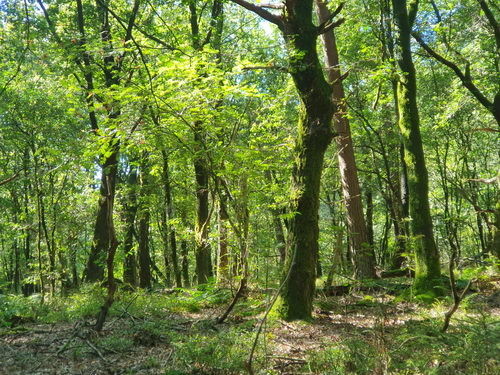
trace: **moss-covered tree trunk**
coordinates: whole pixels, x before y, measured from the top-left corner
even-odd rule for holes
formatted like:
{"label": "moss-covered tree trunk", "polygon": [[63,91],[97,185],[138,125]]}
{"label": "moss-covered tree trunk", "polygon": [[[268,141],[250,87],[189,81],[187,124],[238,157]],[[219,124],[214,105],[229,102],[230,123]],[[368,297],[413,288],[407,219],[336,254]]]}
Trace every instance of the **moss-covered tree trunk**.
{"label": "moss-covered tree trunk", "polygon": [[415,288],[418,293],[432,292],[439,293],[440,278],[440,268],[439,253],[434,238],[428,195],[428,174],[425,162],[417,103],[416,71],[413,62],[410,42],[412,25],[416,14],[416,7],[414,2],[408,12],[406,0],[392,0],[394,18],[399,34],[397,40],[399,51],[398,63],[400,74],[397,91],[399,112],[399,126],[403,140],[408,179],[409,197],[409,206],[411,222],[411,241],[415,256],[416,265],[415,276]]}
{"label": "moss-covered tree trunk", "polygon": [[325,78],[317,55],[316,44],[318,32],[312,21],[313,0],[303,0],[301,1],[286,1],[285,8],[283,33],[287,44],[291,73],[301,101],[301,110],[295,147],[295,156],[292,179],[291,209],[295,214],[290,223],[288,261],[291,267],[282,292],[281,314],[285,320],[302,319],[310,319],[312,311],[312,305],[315,288],[316,268],[318,253],[318,237],[319,233],[318,218],[320,183],[325,152],[333,137],[333,133],[331,125],[335,106],[331,99],[332,90]]}
{"label": "moss-covered tree trunk", "polygon": [[[328,79],[332,83],[333,91],[332,99],[338,108],[334,117],[335,130],[339,135],[335,138],[338,150],[338,158],[344,202],[346,209],[348,226],[353,256],[354,273],[356,278],[376,278],[374,249],[370,244],[367,226],[363,212],[362,196],[358,177],[353,143],[351,135],[349,120],[347,116],[347,107],[339,63],[339,56],[334,31],[322,34],[325,56],[325,60],[328,72]],[[326,2],[320,0],[316,0],[320,23],[327,21],[331,15]]]}
{"label": "moss-covered tree trunk", "polygon": [[281,294],[280,314],[285,320],[310,319],[312,312],[312,305],[315,287],[319,229],[318,218],[320,183],[325,152],[333,137],[332,122],[336,104],[331,100],[332,88],[325,78],[318,56],[316,47],[318,35],[332,29],[337,24],[330,20],[318,26],[313,24],[313,0],[285,0],[281,15],[277,15],[244,0],[233,0],[233,1],[278,26],[281,31],[287,45],[289,70],[301,101],[301,109],[294,152],[295,156],[292,174],[292,190],[290,200],[291,211],[295,214],[289,225],[289,249],[287,253],[287,269]]}

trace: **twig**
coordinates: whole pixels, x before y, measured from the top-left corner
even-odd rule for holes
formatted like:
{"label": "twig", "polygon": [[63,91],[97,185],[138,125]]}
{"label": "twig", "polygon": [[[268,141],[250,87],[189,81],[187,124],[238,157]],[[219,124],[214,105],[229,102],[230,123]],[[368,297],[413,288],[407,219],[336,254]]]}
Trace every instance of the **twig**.
{"label": "twig", "polygon": [[307,362],[307,361],[303,359],[295,358],[280,356],[269,356],[269,358],[274,359],[282,360],[287,361],[292,363],[301,364],[306,364]]}
{"label": "twig", "polygon": [[443,333],[445,333],[449,327],[450,321],[453,315],[457,310],[461,301],[462,301],[465,295],[468,291],[474,279],[470,279],[467,285],[460,295],[458,293],[455,281],[454,272],[454,264],[457,256],[456,251],[454,251],[450,260],[449,266],[450,280],[450,285],[452,292],[453,300],[454,302],[451,308],[445,313],[445,317],[441,331]]}
{"label": "twig", "polygon": [[96,354],[98,354],[98,355],[103,361],[107,362],[107,361],[97,347],[91,343],[88,339],[84,339],[85,343],[92,349],[93,349]]}
{"label": "twig", "polygon": [[57,350],[56,355],[58,355],[67,349],[70,343],[74,341],[75,335],[73,335],[64,345]]}
{"label": "twig", "polygon": [[15,174],[8,178],[2,181],[0,181],[0,186],[1,186],[10,182],[14,180],[19,176],[20,172],[16,172]]}

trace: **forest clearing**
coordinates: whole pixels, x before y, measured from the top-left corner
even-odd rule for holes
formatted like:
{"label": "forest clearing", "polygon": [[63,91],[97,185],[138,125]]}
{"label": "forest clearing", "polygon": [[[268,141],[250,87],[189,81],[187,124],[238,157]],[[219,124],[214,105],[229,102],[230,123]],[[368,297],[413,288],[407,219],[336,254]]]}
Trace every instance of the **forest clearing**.
{"label": "forest clearing", "polygon": [[497,375],[500,371],[500,10],[497,0],[111,0],[0,0],[0,374],[222,374]]}

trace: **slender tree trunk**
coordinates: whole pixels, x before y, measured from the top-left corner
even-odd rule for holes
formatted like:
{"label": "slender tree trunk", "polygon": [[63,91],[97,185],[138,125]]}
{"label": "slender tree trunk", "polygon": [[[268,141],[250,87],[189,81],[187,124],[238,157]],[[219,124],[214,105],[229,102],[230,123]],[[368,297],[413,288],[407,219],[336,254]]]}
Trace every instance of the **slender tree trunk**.
{"label": "slender tree trunk", "polygon": [[[20,253],[19,242],[17,237],[14,237],[12,247],[13,262],[13,266],[12,279],[14,292],[15,294],[19,293],[20,289],[21,274]],[[12,217],[13,221],[16,225],[20,225],[19,217],[20,212],[21,214],[21,208],[19,200],[16,192],[11,190],[12,206]]]}
{"label": "slender tree trunk", "polygon": [[211,252],[208,240],[209,226],[209,192],[208,188],[209,174],[206,158],[203,154],[204,152],[202,145],[204,141],[202,123],[197,121],[194,130],[195,134],[196,152],[194,163],[196,179],[197,214],[196,218],[195,237],[196,247],[195,251],[196,263],[196,272],[198,284],[206,283],[211,273]]}
{"label": "slender tree trunk", "polygon": [[[325,53],[325,60],[328,71],[328,78],[333,87],[332,98],[337,108],[333,121],[337,134],[336,140],[338,151],[338,159],[342,185],[342,189],[347,215],[347,219],[353,255],[354,269],[356,278],[376,278],[374,249],[370,244],[363,211],[361,191],[359,183],[353,145],[347,113],[347,108],[339,64],[339,56],[334,31],[322,34]],[[330,16],[326,1],[316,0],[320,23],[328,20]]]}
{"label": "slender tree trunk", "polygon": [[413,7],[409,13],[407,9],[406,0],[392,0],[394,15],[394,19],[399,31],[398,42],[401,54],[398,63],[400,70],[400,75],[398,85],[399,125],[403,139],[408,177],[408,184],[410,196],[409,203],[411,222],[412,243],[415,254],[416,265],[415,276],[415,288],[418,293],[432,292],[440,294],[440,268],[439,254],[434,238],[428,195],[428,175],[425,162],[417,103],[416,73],[412,59],[410,39],[412,24],[417,10]]}
{"label": "slender tree trunk", "polygon": [[70,247],[70,251],[69,255],[70,259],[71,279],[71,288],[78,288],[79,284],[79,279],[77,265],[77,251],[75,245],[74,247],[74,243],[76,243],[76,238],[74,242],[70,241],[67,242],[71,244]]}
{"label": "slender tree trunk", "polygon": [[134,246],[134,239],[135,225],[137,210],[138,181],[137,168],[134,164],[135,160],[131,159],[127,181],[124,206],[125,214],[125,230],[123,246],[124,254],[125,258],[124,263],[123,279],[124,283],[134,286],[137,286],[137,261],[136,252]]}
{"label": "slender tree trunk", "polygon": [[494,217],[495,220],[493,224],[493,238],[489,249],[491,254],[496,257],[497,261],[497,263],[500,259],[500,200],[498,196],[497,197],[497,202],[495,206],[495,210]]}
{"label": "slender tree trunk", "polygon": [[217,270],[217,284],[224,285],[228,283],[230,278],[229,265],[228,237],[227,221],[229,218],[227,210],[228,210],[227,203],[227,198],[225,194],[221,194],[219,201],[218,223],[219,229],[218,263]]}
{"label": "slender tree trunk", "polygon": [[[113,250],[114,232],[113,212],[109,212],[114,206],[116,183],[119,158],[120,142],[116,137],[111,136],[107,145],[107,152],[101,155],[101,178],[100,195],[91,250],[84,274],[87,281],[92,282],[104,279],[104,264],[109,269],[113,269],[113,264],[109,265],[110,255],[114,256],[116,249]],[[122,62],[127,52],[121,53],[114,48],[110,22],[110,14],[105,1],[97,1],[95,14],[100,26],[99,34],[103,45],[102,62],[99,66],[102,70],[104,81],[104,87],[111,92],[121,85]],[[80,47],[80,57],[85,68],[84,79],[86,86],[86,97],[88,108],[89,120],[92,130],[97,134],[99,128],[96,114],[93,106],[94,98],[94,81],[92,65],[92,61],[86,47],[85,18],[83,5],[81,0],[77,0],[77,25],[80,35],[79,43]],[[107,120],[112,123],[117,121],[121,115],[120,104],[113,99],[105,104]],[[128,21],[128,26],[123,45],[133,37],[131,31],[139,10],[140,0],[134,0]]]}
{"label": "slender tree trunk", "polygon": [[[24,235],[24,242],[23,249],[26,271],[26,272],[30,277],[33,271],[32,266],[33,256],[31,248],[31,244],[32,236],[31,232],[32,220],[32,216],[29,208],[32,189],[29,176],[30,164],[30,153],[28,148],[26,148],[23,157],[23,171],[24,179],[23,186],[24,224],[25,228]],[[23,295],[28,296],[34,293],[36,288],[36,283],[30,281],[22,285]]]}
{"label": "slender tree trunk", "polygon": [[[409,200],[408,179],[406,163],[404,159],[404,147],[401,143],[400,148],[400,189],[399,194],[394,197],[396,201],[394,205],[394,211],[396,215],[394,221],[394,231],[396,242],[396,248],[391,263],[391,269],[400,269],[403,265],[405,261],[405,256],[403,255],[407,250],[407,242],[409,235],[409,227],[408,223],[409,213]],[[395,92],[396,98],[397,98],[397,90]],[[396,100],[396,106],[397,104],[397,99]]]}
{"label": "slender tree trunk", "polygon": [[[272,223],[275,236],[277,252],[279,257],[280,263],[282,266],[285,262],[286,258],[286,239],[282,221],[280,217],[280,209],[271,206],[270,211],[272,219]],[[272,184],[274,182],[273,175],[273,171],[266,171],[265,176],[268,182]]]}
{"label": "slender tree trunk", "polygon": [[[389,263],[389,268],[394,269],[399,269],[403,266],[405,259],[404,255],[407,251],[407,242],[409,234],[408,217],[409,219],[409,201],[408,180],[406,162],[404,156],[404,147],[401,135],[400,134],[399,155],[399,183],[390,183],[392,195],[390,199],[392,221],[394,225],[395,244],[396,242],[395,250]],[[395,47],[393,25],[391,10],[391,0],[381,0],[380,5],[381,19],[380,23],[382,39],[383,60],[388,62],[395,70],[397,67],[395,53]],[[398,82],[397,78],[391,78],[392,93],[393,99],[396,124],[399,124],[398,91],[397,93]],[[389,172],[388,163],[385,169]],[[388,178],[391,178],[388,172]]]}
{"label": "slender tree trunk", "polygon": [[183,283],[184,287],[188,287],[191,285],[189,275],[188,251],[188,244],[186,240],[182,240],[181,243],[182,268],[182,275]]}
{"label": "slender tree trunk", "polygon": [[169,224],[166,222],[175,219],[174,212],[174,206],[172,198],[172,194],[170,181],[168,157],[167,153],[162,149],[163,165],[163,182],[165,206],[162,212],[162,220],[164,224],[164,229],[162,229],[168,233],[168,249],[172,260],[172,264],[176,287],[182,287],[182,277],[178,259],[177,249],[176,232],[173,224]]}
{"label": "slender tree trunk", "polygon": [[279,216],[278,210],[272,209],[271,211],[273,226],[276,242],[277,251],[280,259],[280,264],[284,264],[286,257],[286,240],[282,222]]}
{"label": "slender tree trunk", "polygon": [[140,173],[140,180],[141,186],[140,199],[138,211],[138,229],[139,245],[138,249],[139,267],[139,286],[142,288],[151,288],[152,280],[151,269],[150,242],[149,234],[150,220],[150,205],[149,201],[150,197],[150,174],[149,155],[144,152],[141,158]]}
{"label": "slender tree trunk", "polygon": [[367,230],[368,242],[373,249],[374,247],[374,241],[373,218],[373,194],[371,190],[372,189],[367,188],[365,193],[366,201],[366,220]]}

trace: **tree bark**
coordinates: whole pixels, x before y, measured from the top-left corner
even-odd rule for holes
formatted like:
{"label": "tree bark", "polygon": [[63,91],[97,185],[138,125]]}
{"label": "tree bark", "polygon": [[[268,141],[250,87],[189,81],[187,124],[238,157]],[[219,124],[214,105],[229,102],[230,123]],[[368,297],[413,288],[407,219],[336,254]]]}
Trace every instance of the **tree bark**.
{"label": "tree bark", "polygon": [[[337,144],[339,168],[341,177],[342,189],[347,215],[347,222],[350,236],[355,278],[376,278],[374,250],[370,243],[363,210],[361,190],[359,182],[349,121],[347,117],[347,110],[339,63],[339,58],[334,31],[333,30],[322,35],[325,54],[325,61],[328,71],[328,78],[333,87],[332,99],[337,108],[333,120],[335,131],[339,134],[335,139]],[[320,23],[327,21],[331,15],[326,2],[320,0],[316,0]]]}
{"label": "tree bark", "polygon": [[123,282],[135,287],[137,284],[137,259],[134,247],[134,241],[135,223],[137,211],[138,178],[137,173],[137,168],[134,164],[135,160],[131,160],[130,169],[127,181],[127,188],[124,205],[125,215],[125,231],[123,249],[125,258],[124,263]]}
{"label": "tree bark", "polygon": [[403,140],[408,177],[409,196],[409,205],[411,221],[411,240],[415,254],[416,267],[415,274],[415,288],[418,294],[429,292],[440,295],[440,258],[434,238],[428,195],[428,174],[426,166],[420,128],[417,100],[416,73],[412,58],[411,46],[410,42],[412,24],[416,14],[416,7],[407,10],[406,0],[392,0],[394,17],[399,32],[397,43],[400,49],[400,55],[398,62],[400,73],[398,85],[399,125]]}
{"label": "tree bark", "polygon": [[149,157],[148,153],[144,152],[141,158],[140,173],[140,178],[141,188],[138,215],[138,227],[139,245],[138,249],[139,263],[139,286],[142,288],[151,288],[152,283],[151,266],[151,260],[149,248],[150,207],[149,198],[150,200],[150,172]]}
{"label": "tree bark", "polygon": [[[210,215],[209,214],[209,193],[208,189],[209,177],[210,172],[205,147],[205,139],[206,131],[202,120],[196,120],[193,125],[193,129],[195,146],[194,165],[196,180],[197,214],[195,232],[195,241],[196,245],[195,252],[197,282],[200,284],[206,283],[213,272],[212,268],[211,251],[208,239]],[[191,0],[188,5],[190,17],[191,37],[191,44],[194,50],[201,53],[205,45],[210,44],[213,49],[220,50],[220,46],[223,21],[223,4],[221,0],[213,0],[209,26],[204,37],[200,31],[199,18],[196,6],[197,0]],[[218,54],[218,60],[220,60],[220,51]],[[202,77],[204,73],[199,75]]]}
{"label": "tree bark", "polygon": [[107,250],[108,252],[111,237],[108,217],[113,214],[108,212],[109,208],[114,206],[108,203],[108,196],[114,201],[116,183],[118,156],[118,147],[114,145],[109,145],[112,148],[110,156],[105,157],[102,166],[100,192],[100,196],[98,202],[98,207],[94,230],[93,240],[91,249],[85,271],[85,280],[88,282],[93,282],[104,279],[104,272]]}
{"label": "tree bark", "polygon": [[227,284],[230,278],[229,260],[228,241],[228,234],[227,221],[229,217],[227,210],[227,199],[226,194],[222,193],[219,198],[219,209],[218,216],[219,236],[218,257],[217,274],[217,282],[219,285],[223,285]]}
{"label": "tree bark", "polygon": [[209,192],[208,188],[209,174],[208,166],[202,145],[204,141],[204,135],[203,124],[198,120],[194,126],[196,151],[194,162],[196,181],[197,215],[196,215],[195,238],[196,247],[195,251],[197,280],[198,284],[203,284],[207,282],[211,273],[211,252],[208,240],[209,226]]}
{"label": "tree bark", "polygon": [[172,191],[170,181],[168,154],[162,149],[163,165],[163,179],[164,201],[165,206],[162,213],[163,231],[167,233],[168,243],[165,248],[168,249],[166,256],[167,258],[170,254],[176,287],[182,287],[182,277],[178,259],[176,233],[174,225],[167,222],[174,219],[174,206],[172,198]]}
{"label": "tree bark", "polygon": [[318,217],[320,182],[325,152],[333,137],[332,122],[335,106],[331,99],[332,89],[324,77],[317,53],[316,42],[320,27],[314,25],[312,20],[313,0],[293,1],[289,0],[285,2],[285,9],[281,17],[273,15],[261,8],[253,9],[251,4],[238,0],[237,3],[263,16],[280,27],[287,45],[290,71],[301,101],[301,110],[295,147],[295,158],[292,176],[291,210],[295,215],[290,223],[290,248],[287,254],[288,271],[285,277],[281,295],[280,313],[285,320],[310,319],[315,288],[316,268],[318,253]]}

